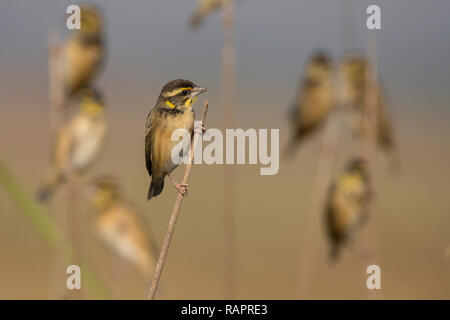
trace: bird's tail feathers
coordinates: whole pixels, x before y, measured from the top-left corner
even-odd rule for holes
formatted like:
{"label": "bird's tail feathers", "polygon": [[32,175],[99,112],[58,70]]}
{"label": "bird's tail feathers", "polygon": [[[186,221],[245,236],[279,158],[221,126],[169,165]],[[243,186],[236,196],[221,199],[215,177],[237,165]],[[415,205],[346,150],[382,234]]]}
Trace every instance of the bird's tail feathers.
{"label": "bird's tail feathers", "polygon": [[63,176],[58,172],[54,171],[56,170],[52,170],[48,172],[48,173],[45,177],[43,182],[36,192],[36,197],[39,201],[43,203],[48,201],[51,197],[56,189],[63,180]]}
{"label": "bird's tail feathers", "polygon": [[164,186],[164,179],[156,179],[153,177],[149,188],[147,200],[149,200],[153,197],[155,197],[159,195],[162,191]]}

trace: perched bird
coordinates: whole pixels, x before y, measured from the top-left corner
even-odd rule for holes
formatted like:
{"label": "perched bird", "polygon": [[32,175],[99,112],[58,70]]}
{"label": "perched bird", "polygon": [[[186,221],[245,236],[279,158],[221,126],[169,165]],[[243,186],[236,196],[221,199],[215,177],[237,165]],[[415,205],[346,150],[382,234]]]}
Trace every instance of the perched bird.
{"label": "perched bird", "polygon": [[68,98],[71,98],[85,86],[89,86],[92,80],[98,72],[104,59],[105,53],[105,45],[102,16],[100,10],[93,6],[89,5],[82,5],[80,8],[80,21],[81,19],[80,29],[75,29],[71,34],[63,46],[61,50],[63,67],[63,74],[65,93]]}
{"label": "perched bird", "polygon": [[145,277],[149,277],[152,273],[156,263],[158,251],[149,231],[146,223],[143,218],[125,198],[118,184],[117,180],[111,177],[103,176],[94,180],[90,188],[89,197],[94,208],[95,216],[95,229],[100,238],[116,253],[121,257],[135,265],[142,273]]}
{"label": "perched bird", "polygon": [[216,11],[217,11],[223,7],[226,1],[227,0],[198,0],[197,5],[194,12],[191,17],[189,23],[190,27],[194,29],[199,27],[208,16],[212,13]]}
{"label": "perched bird", "polygon": [[341,247],[350,241],[355,233],[367,218],[367,206],[371,195],[368,172],[364,161],[356,157],[349,163],[345,170],[337,179],[331,187],[328,196],[326,207],[326,225],[331,245],[331,257],[334,261],[338,258]]}
{"label": "perched bird", "polygon": [[[355,53],[350,53],[343,57],[340,67],[340,73],[342,96],[342,101],[349,111],[349,122],[355,134],[359,137],[367,137],[367,132],[364,122],[364,106],[366,102],[367,85],[367,73],[369,68],[368,63],[365,58]],[[396,143],[391,119],[386,101],[385,91],[380,84],[375,84],[377,87],[376,120],[376,135],[377,145],[384,151],[392,155],[394,162],[398,162],[398,156]]]}
{"label": "perched bird", "polygon": [[293,131],[292,138],[288,149],[288,153],[292,154],[303,140],[312,133],[316,131],[325,120],[335,104],[334,93],[334,82],[333,75],[334,69],[330,59],[324,52],[318,52],[312,56],[306,66],[303,79],[302,79],[291,115]]}
{"label": "perched bird", "polygon": [[339,66],[340,91],[340,95],[344,104],[349,108],[359,110],[363,109],[364,105],[366,86],[366,80],[368,68],[367,62],[364,57],[355,52],[350,52],[345,54]]}
{"label": "perched bird", "polygon": [[37,196],[40,201],[44,201],[48,199],[60,184],[64,182],[71,174],[82,174],[96,159],[100,150],[104,143],[106,130],[105,105],[99,92],[92,88],[85,88],[80,93],[79,111],[72,117],[70,121],[62,126],[57,135],[54,144],[50,160],[50,165],[38,191]]}
{"label": "perched bird", "polygon": [[[177,190],[183,195],[187,195],[187,185],[176,183],[170,174],[178,165],[178,163],[174,163],[171,156],[172,148],[179,143],[170,139],[173,131],[179,129],[183,129],[187,130],[192,134],[194,127],[194,112],[193,107],[198,95],[206,91],[206,88],[199,87],[187,80],[178,79],[169,82],[163,87],[155,105],[149,114],[146,121],[145,144],[145,151],[146,167],[149,174],[152,178],[148,194],[148,200],[162,192],[164,185],[164,179],[167,174]],[[203,132],[205,128],[196,128]]]}

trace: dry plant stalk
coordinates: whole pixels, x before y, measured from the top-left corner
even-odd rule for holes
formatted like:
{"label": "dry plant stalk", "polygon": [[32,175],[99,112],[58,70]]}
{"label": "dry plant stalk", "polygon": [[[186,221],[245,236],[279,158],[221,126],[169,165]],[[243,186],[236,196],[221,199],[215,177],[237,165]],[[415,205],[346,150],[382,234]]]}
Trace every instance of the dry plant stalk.
{"label": "dry plant stalk", "polygon": [[[222,15],[223,40],[222,55],[222,106],[224,117],[224,129],[234,127],[234,107],[235,74],[236,58],[235,53],[234,30],[235,21],[234,10],[235,0],[225,0]],[[233,299],[235,295],[235,214],[236,209],[235,192],[235,177],[233,168],[224,164],[224,205],[223,228],[224,245],[223,268],[224,294],[224,299]]]}
{"label": "dry plant stalk", "polygon": [[[50,124],[52,139],[56,138],[57,132],[63,124],[67,113],[66,106],[66,99],[64,86],[61,38],[56,28],[49,33],[48,42],[48,65],[49,87],[50,117]],[[67,212],[58,215],[56,219],[57,226],[61,231],[62,235],[67,237],[74,249],[74,259],[73,263],[80,265],[82,258],[82,229],[83,219],[80,208],[80,182],[76,174],[71,174],[68,180],[67,188]],[[77,297],[82,295],[75,291],[71,292],[66,290],[65,287],[58,289],[57,297],[62,298],[72,296]],[[64,283],[65,271],[62,265],[56,266],[57,270],[57,282]]]}
{"label": "dry plant stalk", "polygon": [[321,213],[324,211],[327,194],[333,177],[333,167],[339,148],[339,143],[342,121],[341,115],[342,111],[339,108],[333,112],[330,118],[326,123],[323,134],[316,174],[313,184],[313,194],[305,225],[305,234],[302,249],[299,270],[298,298],[302,299],[306,299],[310,288],[316,255]]}
{"label": "dry plant stalk", "polygon": [[[61,126],[64,118],[63,111],[65,102],[61,55],[61,38],[57,29],[54,29],[49,32],[48,39],[48,89],[50,109],[50,129],[52,142],[54,142],[57,132]],[[63,267],[63,263],[58,256],[56,258],[54,269],[55,274],[54,283],[55,281],[56,299],[63,299],[67,294],[66,289],[64,285],[65,271]],[[63,214],[59,214],[54,217],[57,227],[62,235],[66,235],[67,225],[67,217]]]}
{"label": "dry plant stalk", "polygon": [[50,110],[51,133],[54,134],[61,124],[64,117],[64,111],[65,99],[63,75],[63,67],[61,47],[61,39],[57,29],[50,31],[48,38],[48,65],[49,87],[48,86],[49,94],[49,99],[51,111]]}
{"label": "dry plant stalk", "polygon": [[355,18],[355,5],[354,0],[339,0],[338,3],[339,18],[339,22],[341,41],[344,49],[355,48],[357,37],[357,31],[355,27],[356,23]]}
{"label": "dry plant stalk", "polygon": [[[164,265],[168,252],[171,241],[175,228],[176,223],[179,216],[182,202],[183,202],[184,196],[178,193],[172,212],[168,227],[157,263],[148,296],[148,300],[154,300],[157,291],[161,276]],[[188,182],[194,161],[194,154],[195,148],[198,143],[198,139],[201,137],[199,133],[195,132],[191,140],[190,159],[189,163],[186,166],[185,172],[181,184],[187,184]],[[208,109],[208,101],[205,101],[202,117],[201,124],[204,125]]]}
{"label": "dry plant stalk", "polygon": [[[325,125],[316,173],[313,184],[313,193],[306,223],[306,231],[303,244],[299,269],[299,275],[298,298],[307,298],[312,279],[312,275],[316,258],[317,245],[321,214],[324,210],[328,190],[333,178],[333,166],[336,160],[339,149],[341,128],[343,120],[342,117],[346,107],[343,100],[342,83],[343,79],[337,77],[337,107]],[[353,47],[356,40],[354,13],[354,0],[339,0],[339,7],[341,39],[344,48],[349,47]]]}
{"label": "dry plant stalk", "polygon": [[376,47],[374,35],[368,36],[367,53],[368,67],[367,67],[365,83],[364,108],[363,124],[365,133],[362,154],[370,169],[372,169],[372,161],[374,156],[376,143],[377,132],[377,128],[376,124],[378,120],[377,118],[379,103],[377,66]]}
{"label": "dry plant stalk", "polygon": [[[361,152],[362,156],[366,162],[368,171],[371,178],[371,188],[374,189],[375,177],[373,165],[377,140],[377,124],[378,108],[380,107],[379,96],[377,58],[375,35],[372,32],[367,39],[367,54],[368,66],[366,74],[366,82],[365,91],[363,124],[365,133]],[[366,237],[365,241],[372,250],[371,255],[365,258],[365,266],[370,265],[369,260],[375,261],[377,265],[380,265],[378,243],[376,237],[376,232],[374,224],[372,220],[366,227]],[[382,298],[382,293],[377,290],[368,290],[366,293],[368,298],[372,299],[377,297]],[[367,207],[367,215],[370,216],[373,210],[373,204],[371,201]]]}
{"label": "dry plant stalk", "polygon": [[[82,186],[80,185],[81,181],[76,173],[72,173],[68,179],[68,183],[66,187],[67,194],[66,195],[66,203],[67,205],[65,214],[67,222],[62,230],[67,233],[67,235],[74,251],[71,264],[81,265],[83,258],[83,233],[84,215],[82,211],[81,202]],[[83,299],[83,290],[71,290],[66,292],[65,297],[75,299]]]}

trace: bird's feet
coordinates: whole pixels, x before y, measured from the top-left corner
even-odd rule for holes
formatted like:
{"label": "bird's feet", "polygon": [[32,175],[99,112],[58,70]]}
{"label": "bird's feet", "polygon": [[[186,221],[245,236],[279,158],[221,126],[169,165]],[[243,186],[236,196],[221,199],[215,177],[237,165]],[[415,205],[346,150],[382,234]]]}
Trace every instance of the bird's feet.
{"label": "bird's feet", "polygon": [[183,184],[177,183],[171,175],[172,174],[168,174],[169,177],[174,186],[182,196],[186,196],[187,194],[187,190],[188,184]]}
{"label": "bird's feet", "polygon": [[194,128],[194,132],[199,133],[197,134],[203,135],[205,134],[207,130],[205,126],[203,125],[199,126],[197,126]]}
{"label": "bird's feet", "polygon": [[187,191],[188,184],[181,184],[174,182],[174,186],[182,196],[186,196],[188,192]]}

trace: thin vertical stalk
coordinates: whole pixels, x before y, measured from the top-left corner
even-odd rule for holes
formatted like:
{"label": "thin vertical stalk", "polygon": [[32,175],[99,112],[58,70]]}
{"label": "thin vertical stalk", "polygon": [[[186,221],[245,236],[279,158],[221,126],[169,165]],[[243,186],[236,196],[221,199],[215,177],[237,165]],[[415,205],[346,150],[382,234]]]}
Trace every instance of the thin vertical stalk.
{"label": "thin vertical stalk", "polygon": [[[63,68],[61,56],[61,39],[57,28],[50,31],[48,38],[48,89],[50,108],[50,130],[52,143],[54,143],[56,138],[57,132],[61,126],[64,118],[63,110],[64,106],[64,101]],[[54,263],[54,278],[56,294],[56,299],[63,299],[66,295],[66,291],[63,280],[64,276],[63,263],[59,257],[57,256]],[[64,230],[67,230],[67,220],[65,214],[59,214],[54,217],[57,227],[63,236],[65,234]]]}
{"label": "thin vertical stalk", "polygon": [[327,193],[332,180],[334,163],[338,153],[340,140],[340,135],[342,123],[342,112],[339,107],[333,113],[325,125],[316,173],[313,184],[313,190],[310,207],[306,217],[305,228],[305,233],[302,247],[299,271],[298,298],[305,299],[308,297],[309,291],[313,277],[317,249],[318,235],[320,229],[321,213],[324,212]]}
{"label": "thin vertical stalk", "polygon": [[[65,214],[67,222],[62,230],[67,231],[67,235],[71,244],[74,249],[74,252],[71,264],[80,265],[83,260],[83,249],[82,245],[83,233],[83,215],[81,207],[80,195],[81,195],[80,181],[76,173],[72,173],[68,179],[68,183],[66,187],[67,194],[66,196],[67,200],[66,203],[67,205]],[[82,298],[82,291],[75,290],[70,292],[66,292],[67,297],[78,299]]]}
{"label": "thin vertical stalk", "polygon": [[[305,300],[308,296],[313,276],[316,259],[317,244],[320,227],[320,218],[325,208],[325,204],[328,190],[333,178],[333,167],[336,160],[339,149],[341,130],[343,120],[342,118],[345,106],[343,101],[342,90],[342,80],[340,75],[335,77],[337,102],[334,111],[326,123],[324,129],[316,172],[313,184],[313,191],[309,210],[306,217],[305,230],[299,267],[298,297]],[[355,39],[353,9],[353,0],[341,0],[338,4],[340,17],[341,39],[344,47],[348,45],[354,45]]]}
{"label": "thin vertical stalk", "polygon": [[[235,0],[226,0],[224,6],[222,14],[223,41],[222,54],[222,106],[224,117],[223,125],[225,129],[233,127],[235,122],[234,111],[235,81],[236,60],[234,35],[235,29],[235,17],[234,13],[235,7]],[[234,299],[236,287],[235,280],[235,262],[236,258],[235,243],[236,233],[235,229],[236,223],[235,174],[232,166],[224,165],[224,204],[223,227],[224,246],[223,265],[223,286],[224,290],[223,294],[225,299]]]}
{"label": "thin vertical stalk", "polygon": [[356,24],[355,20],[354,7],[354,0],[339,0],[338,5],[339,17],[340,33],[342,45],[344,50],[353,49],[355,48],[357,37],[355,25]]}
{"label": "thin vertical stalk", "polygon": [[[165,261],[167,257],[170,245],[174,232],[177,221],[181,210],[181,206],[184,198],[184,196],[178,193],[172,212],[169,223],[168,227],[157,263],[154,274],[150,289],[148,295],[148,300],[154,300],[156,295]],[[200,133],[194,132],[191,142],[190,156],[190,160],[186,167],[184,175],[181,184],[187,184],[189,180],[190,175],[194,161],[194,155],[198,141],[201,137]],[[208,101],[205,101],[201,124],[204,125],[208,109]]]}
{"label": "thin vertical stalk", "polygon": [[373,165],[372,161],[374,157],[376,142],[377,130],[376,126],[379,103],[378,98],[378,86],[377,61],[375,37],[371,32],[367,39],[367,51],[366,55],[367,63],[367,67],[365,83],[364,108],[363,113],[364,115],[363,120],[364,132],[363,155],[371,170]]}
{"label": "thin vertical stalk", "polygon": [[[371,186],[374,190],[376,181],[373,167],[378,131],[377,133],[378,111],[380,104],[379,98],[377,52],[375,35],[372,31],[367,38],[366,52],[367,66],[365,85],[363,127],[363,136],[362,155],[365,160],[371,180]],[[365,267],[369,265],[370,260],[375,261],[377,265],[380,265],[378,243],[376,237],[376,231],[372,219],[366,228],[366,242],[371,250],[371,257],[365,258]],[[372,299],[377,297],[382,298],[382,294],[373,290],[367,290],[367,298]],[[367,215],[371,216],[373,212],[373,203],[369,203],[367,209]]]}
{"label": "thin vertical stalk", "polygon": [[49,82],[48,86],[50,107],[50,111],[51,133],[54,134],[61,124],[64,117],[64,111],[65,99],[63,75],[63,65],[61,47],[61,40],[57,29],[50,31],[48,38],[48,72]]}

